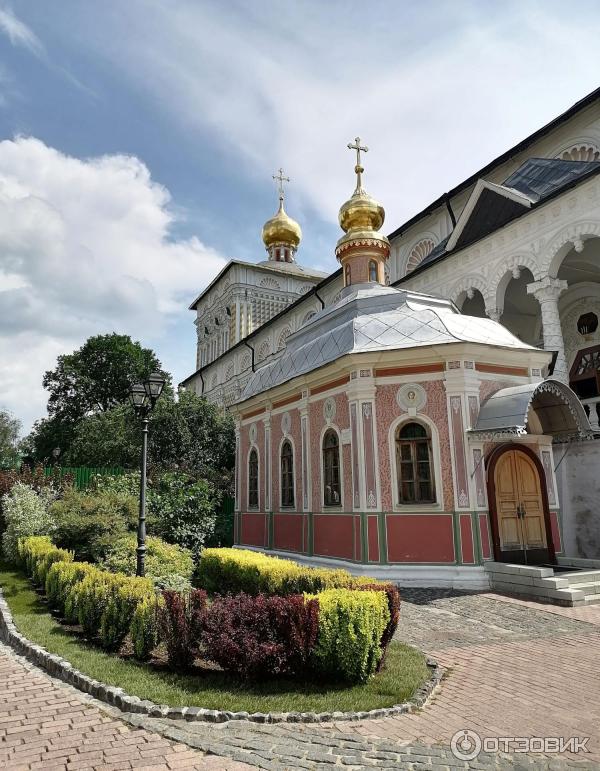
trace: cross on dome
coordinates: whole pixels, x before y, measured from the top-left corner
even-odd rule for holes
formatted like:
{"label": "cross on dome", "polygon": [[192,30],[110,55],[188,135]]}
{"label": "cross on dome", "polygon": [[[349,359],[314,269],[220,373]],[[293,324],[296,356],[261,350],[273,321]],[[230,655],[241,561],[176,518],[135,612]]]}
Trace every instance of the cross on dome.
{"label": "cross on dome", "polygon": [[361,137],[356,137],[354,143],[348,143],[347,148],[356,151],[356,159],[355,172],[357,176],[357,186],[356,190],[359,191],[362,189],[362,173],[364,169],[361,164],[360,152],[368,152],[368,147],[361,145]]}
{"label": "cross on dome", "polygon": [[283,182],[290,182],[290,178],[283,175],[283,168],[279,168],[278,173],[271,176],[278,184],[279,199],[282,203],[285,197],[284,187]]}

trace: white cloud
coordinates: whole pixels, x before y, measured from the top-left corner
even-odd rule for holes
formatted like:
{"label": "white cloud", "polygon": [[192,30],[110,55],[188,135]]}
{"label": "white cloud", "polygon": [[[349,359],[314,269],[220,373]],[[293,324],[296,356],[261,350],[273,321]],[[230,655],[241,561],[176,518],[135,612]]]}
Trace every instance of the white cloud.
{"label": "white cloud", "polygon": [[82,160],[65,155],[33,138],[0,141],[0,358],[3,367],[0,382],[0,403],[28,420],[43,413],[45,398],[41,386],[42,373],[52,366],[58,353],[70,352],[91,334],[122,331],[144,341],[161,339],[170,324],[187,315],[185,308],[191,298],[225,263],[222,257],[197,239],[173,240],[169,233],[174,221],[168,190],[153,181],[147,168],[136,157],[116,155]]}
{"label": "white cloud", "polygon": [[0,31],[7,35],[13,46],[23,46],[36,55],[42,55],[44,48],[39,38],[35,34],[25,23],[18,19],[10,8],[0,8]]}
{"label": "white cloud", "polygon": [[[418,4],[375,2],[368,7],[361,3],[274,2],[230,4],[131,0],[125,18],[113,13],[109,34],[103,26],[95,50],[117,63],[120,71],[172,115],[174,121],[198,134],[210,130],[212,138],[243,161],[247,175],[265,180],[281,163],[293,179],[291,197],[322,213],[325,220],[335,221],[339,205],[353,188],[353,159],[344,146],[359,133],[371,149],[366,161],[366,187],[386,205],[390,230],[598,85],[600,17],[589,2],[575,15],[568,6],[555,1],[495,4],[479,2]],[[135,24],[136,36],[128,35]]]}

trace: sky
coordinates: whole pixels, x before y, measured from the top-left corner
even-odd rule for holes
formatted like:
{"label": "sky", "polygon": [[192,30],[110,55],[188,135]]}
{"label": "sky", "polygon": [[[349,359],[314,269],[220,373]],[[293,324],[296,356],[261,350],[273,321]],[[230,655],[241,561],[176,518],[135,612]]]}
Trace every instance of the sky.
{"label": "sky", "polygon": [[123,0],[82,1],[0,0],[0,407],[14,412],[27,432],[35,419],[45,416],[47,395],[41,386],[44,372],[94,334],[122,332],[153,348],[177,383],[195,369],[195,329],[189,304],[230,258],[259,261],[265,258],[260,228],[276,209],[277,193],[271,176],[281,165],[289,177],[286,210],[300,222],[304,235],[297,261],[322,270],[334,270],[338,207],[352,193],[354,156],[345,145],[359,135],[367,145],[365,187],[385,205],[387,232],[598,86],[600,21],[596,2],[580,1],[576,11],[561,0],[477,1],[317,0]]}

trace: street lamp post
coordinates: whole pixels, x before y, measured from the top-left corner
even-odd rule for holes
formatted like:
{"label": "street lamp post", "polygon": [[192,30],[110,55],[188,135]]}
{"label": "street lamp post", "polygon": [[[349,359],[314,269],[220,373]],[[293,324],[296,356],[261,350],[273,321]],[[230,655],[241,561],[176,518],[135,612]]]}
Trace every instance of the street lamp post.
{"label": "street lamp post", "polygon": [[136,575],[141,577],[145,576],[146,530],[146,499],[148,431],[150,414],[162,392],[165,384],[165,378],[159,373],[152,373],[144,383],[132,385],[129,394],[129,401],[134,410],[137,417],[141,419],[142,423],[141,479],[137,539],[137,560]]}

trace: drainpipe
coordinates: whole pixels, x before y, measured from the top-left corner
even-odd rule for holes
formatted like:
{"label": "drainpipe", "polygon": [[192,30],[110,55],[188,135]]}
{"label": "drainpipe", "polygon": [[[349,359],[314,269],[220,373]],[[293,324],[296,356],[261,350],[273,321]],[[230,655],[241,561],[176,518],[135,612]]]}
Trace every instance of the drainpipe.
{"label": "drainpipe", "polygon": [[456,218],[452,208],[449,195],[446,192],[445,197],[445,204],[448,212],[451,219],[452,225],[454,228],[456,225]]}
{"label": "drainpipe", "polygon": [[201,382],[201,397],[204,393],[205,387],[205,384],[203,376],[201,371],[198,372]]}
{"label": "drainpipe", "polygon": [[249,345],[245,339],[242,341],[244,345],[250,349],[252,354],[251,365],[252,372],[255,372],[255,350]]}
{"label": "drainpipe", "polygon": [[325,307],[325,303],[316,290],[315,289],[315,294],[316,298],[320,301],[321,305],[321,309],[323,309]]}

